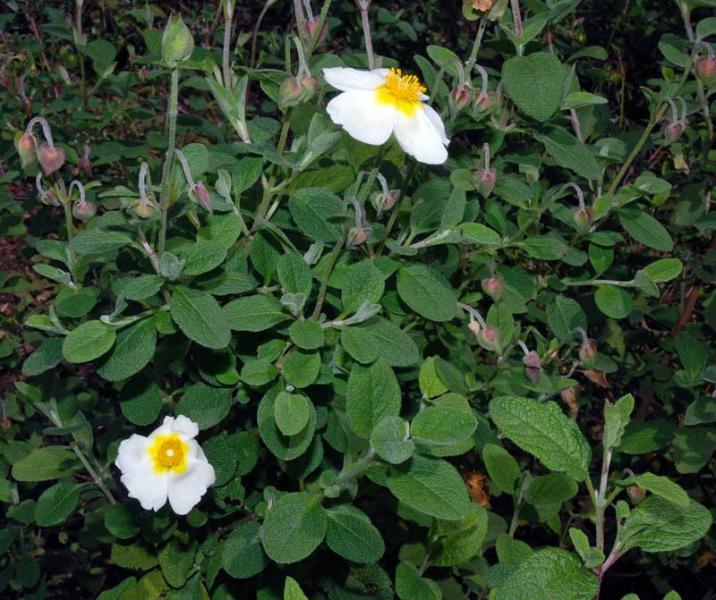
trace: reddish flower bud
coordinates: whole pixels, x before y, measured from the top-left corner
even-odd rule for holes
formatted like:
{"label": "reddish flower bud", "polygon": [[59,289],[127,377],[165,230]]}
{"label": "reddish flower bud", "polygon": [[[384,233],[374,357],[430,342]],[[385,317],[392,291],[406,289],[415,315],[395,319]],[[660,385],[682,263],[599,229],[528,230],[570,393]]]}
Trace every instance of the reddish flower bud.
{"label": "reddish flower bud", "polygon": [[359,246],[365,242],[372,232],[372,229],[369,227],[363,227],[358,229],[356,228],[352,228],[349,233],[346,243],[346,247],[350,249]]}
{"label": "reddish flower bud", "polygon": [[480,334],[482,330],[480,323],[477,321],[470,321],[468,325],[468,327],[475,336],[479,339]]}
{"label": "reddish flower bud", "polygon": [[91,154],[91,149],[86,144],[84,147],[84,154],[78,159],[78,164],[81,170],[90,178],[92,171],[92,167],[89,158]]}
{"label": "reddish flower bud", "polygon": [[695,60],[695,72],[700,81],[708,88],[716,86],[716,56],[701,56]]}
{"label": "reddish flower bud", "polygon": [[500,96],[497,92],[490,91],[485,94],[479,94],[476,98],[474,108],[477,114],[488,112],[494,109],[499,102]]}
{"label": "reddish flower bud", "polygon": [[[308,34],[312,39],[316,32],[317,31],[319,22],[317,18],[313,17],[307,21],[307,26]],[[327,35],[327,26],[324,24],[318,37],[317,46],[321,45],[325,42]]]}
{"label": "reddish flower bud", "polygon": [[483,279],[481,283],[483,291],[488,295],[494,300],[498,300],[501,296],[504,288],[504,282],[502,278],[497,276],[495,277]]}
{"label": "reddish flower bud", "polygon": [[63,149],[45,144],[41,144],[37,152],[38,158],[45,175],[49,175],[60,169],[65,164],[65,153]]}
{"label": "reddish flower bud", "polygon": [[671,144],[679,140],[683,134],[685,129],[685,123],[678,121],[668,123],[665,127],[663,131],[666,143]]}
{"label": "reddish flower bud", "polygon": [[61,205],[59,199],[56,194],[53,190],[43,190],[39,195],[39,199],[42,204],[49,206],[53,206],[57,207]]}
{"label": "reddish flower bud", "polygon": [[459,112],[469,105],[472,100],[472,93],[469,87],[464,86],[461,88],[456,88],[450,92],[449,102],[451,110],[455,113]]}
{"label": "reddish flower bud", "polygon": [[212,206],[212,202],[210,193],[204,184],[200,181],[194,185],[192,189],[192,193],[200,206],[210,213],[213,211]]}
{"label": "reddish flower bud", "polygon": [[484,198],[488,198],[494,189],[497,178],[497,173],[495,169],[491,168],[487,169],[480,167],[476,171],[473,178],[473,183],[478,191]]}
{"label": "reddish flower bud", "polygon": [[311,99],[315,95],[317,88],[317,81],[313,76],[309,75],[304,75],[299,82],[301,87],[302,93],[301,102],[305,102]]}
{"label": "reddish flower bud", "polygon": [[585,366],[589,366],[593,363],[596,358],[598,353],[596,340],[592,339],[589,339],[583,342],[579,350],[579,355],[580,359]]}
{"label": "reddish flower bud", "polygon": [[478,336],[478,343],[486,349],[492,351],[499,351],[500,347],[499,340],[499,334],[497,328],[491,325],[488,325],[484,328],[483,328]]}
{"label": "reddish flower bud", "polygon": [[638,486],[628,486],[627,489],[627,493],[633,504],[637,504],[641,502],[645,498],[646,494],[646,490]]}
{"label": "reddish flower bud", "polygon": [[528,377],[533,384],[535,384],[539,381],[541,374],[541,361],[539,356],[535,351],[531,351],[523,357],[523,364],[526,376]]}
{"label": "reddish flower bud", "polygon": [[95,204],[91,202],[87,202],[79,201],[74,204],[72,208],[72,213],[75,218],[81,221],[86,221],[90,219],[96,215],[97,209]]}
{"label": "reddish flower bud", "polygon": [[16,146],[21,162],[22,167],[25,168],[35,162],[37,158],[37,140],[32,133],[25,133],[16,139]]}
{"label": "reddish flower bud", "polygon": [[302,86],[296,77],[291,76],[284,79],[279,88],[279,108],[284,109],[299,105],[303,101],[303,95],[304,91]]}

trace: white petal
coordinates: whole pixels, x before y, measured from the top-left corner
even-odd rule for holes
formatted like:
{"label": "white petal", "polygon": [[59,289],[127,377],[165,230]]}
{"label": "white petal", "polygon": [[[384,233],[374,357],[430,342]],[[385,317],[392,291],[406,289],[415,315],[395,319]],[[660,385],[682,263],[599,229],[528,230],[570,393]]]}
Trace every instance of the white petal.
{"label": "white petal", "polygon": [[446,146],[449,144],[449,140],[447,137],[445,127],[442,120],[439,115],[431,106],[427,105],[423,105],[425,113],[429,120],[440,136],[443,142]]}
{"label": "white petal", "polygon": [[448,155],[445,145],[447,141],[443,130],[437,129],[431,118],[425,110],[416,110],[412,116],[407,116],[399,113],[396,118],[395,129],[395,135],[402,149],[408,154],[414,157],[420,162],[427,164],[443,164],[447,159]]}
{"label": "white petal", "polygon": [[147,448],[149,444],[149,440],[145,437],[134,433],[130,438],[123,440],[118,449],[118,453],[115,464],[123,473],[132,470],[138,465],[144,462],[147,458]]}
{"label": "white petal", "polygon": [[322,69],[324,77],[329,84],[335,88],[342,91],[357,90],[373,90],[380,86],[384,83],[387,70],[382,69],[373,71],[367,70],[361,70],[350,68],[335,67]]}
{"label": "white petal", "polygon": [[181,434],[186,441],[192,439],[198,435],[199,429],[198,424],[192,421],[184,415],[180,415],[175,418],[173,423],[171,426],[171,431]]}
{"label": "white petal", "polygon": [[392,106],[378,103],[376,99],[376,93],[371,91],[354,90],[342,93],[328,103],[327,111],[334,123],[342,126],[351,137],[366,144],[380,145],[386,142],[392,133],[396,111]]}
{"label": "white petal", "polygon": [[168,476],[164,474],[155,474],[149,460],[147,460],[122,474],[121,481],[129,491],[129,497],[137,499],[145,510],[152,510],[157,511],[166,503],[168,490]]}
{"label": "white petal", "polygon": [[186,471],[179,475],[174,475],[169,479],[168,498],[173,511],[179,515],[186,515],[199,502],[208,489],[215,481],[215,472],[213,467],[206,459],[203,452],[194,441],[189,444],[196,444],[196,448],[190,449],[190,454],[197,453],[196,458],[191,460]]}

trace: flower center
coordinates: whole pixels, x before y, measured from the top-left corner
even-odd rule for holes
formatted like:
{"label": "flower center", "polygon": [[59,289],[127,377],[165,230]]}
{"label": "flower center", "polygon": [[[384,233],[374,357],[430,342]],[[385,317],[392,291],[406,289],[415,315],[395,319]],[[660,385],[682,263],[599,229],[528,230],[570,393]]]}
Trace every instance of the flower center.
{"label": "flower center", "polygon": [[428,90],[425,86],[421,84],[418,78],[414,75],[403,75],[400,69],[391,68],[385,79],[385,83],[377,89],[377,99],[379,103],[386,104],[394,107],[408,116],[412,116],[416,110],[420,107],[420,97]]}
{"label": "flower center", "polygon": [[170,472],[181,473],[187,469],[186,458],[188,447],[186,443],[176,434],[166,434],[157,436],[148,449],[148,452],[152,460],[155,473],[163,473]]}

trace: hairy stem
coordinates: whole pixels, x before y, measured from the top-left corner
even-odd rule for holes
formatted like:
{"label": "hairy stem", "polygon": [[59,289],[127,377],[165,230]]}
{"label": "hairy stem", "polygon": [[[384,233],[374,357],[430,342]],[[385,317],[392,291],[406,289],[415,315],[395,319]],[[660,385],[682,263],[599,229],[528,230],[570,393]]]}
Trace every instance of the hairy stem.
{"label": "hairy stem", "polygon": [[169,195],[172,169],[174,163],[176,143],[176,125],[178,110],[178,92],[179,72],[179,68],[174,68],[171,75],[170,96],[168,108],[168,142],[162,174],[160,203],[161,219],[161,225],[159,234],[158,253],[160,258],[164,252],[166,241],[168,214],[170,203]]}
{"label": "hairy stem", "polygon": [[233,11],[233,0],[224,0],[224,17],[225,23],[223,41],[222,66],[224,85],[229,90],[233,89],[233,80],[230,68],[230,53]]}

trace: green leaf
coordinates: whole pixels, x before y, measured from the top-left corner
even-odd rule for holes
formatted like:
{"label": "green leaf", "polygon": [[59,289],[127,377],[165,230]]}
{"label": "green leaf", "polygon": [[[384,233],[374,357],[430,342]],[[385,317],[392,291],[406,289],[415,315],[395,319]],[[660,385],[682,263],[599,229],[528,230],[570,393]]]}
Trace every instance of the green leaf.
{"label": "green leaf", "polygon": [[340,505],[326,511],[328,519],[326,537],[326,541],[331,550],[346,559],[358,563],[375,563],[382,557],[385,550],[385,546],[381,534],[372,524],[369,517],[365,513],[350,505]]}
{"label": "green leaf", "polygon": [[156,330],[153,318],[146,318],[131,325],[118,334],[114,347],[104,363],[97,371],[104,379],[113,382],[127,379],[140,371],[150,362],[154,355],[156,344]]}
{"label": "green leaf", "polygon": [[679,259],[671,258],[667,258],[658,260],[645,267],[643,270],[652,281],[656,283],[667,282],[677,278],[681,273],[683,269],[683,265]]}
{"label": "green leaf", "polygon": [[193,569],[194,559],[196,552],[196,547],[194,542],[184,544],[174,537],[161,550],[158,555],[159,564],[165,579],[172,587],[177,588],[183,587]]}
{"label": "green leaf", "polygon": [[605,402],[604,412],[605,418],[603,438],[603,445],[608,448],[613,448],[619,445],[625,430],[630,422],[630,418],[634,408],[634,400],[633,395],[629,394],[620,398],[617,402],[613,404],[608,401]]}
{"label": "green leaf", "polygon": [[309,294],[312,283],[312,277],[310,269],[307,263],[300,257],[292,253],[281,255],[278,264],[278,273],[279,281],[284,292],[294,294]]}
{"label": "green leaf", "polygon": [[137,301],[143,300],[152,296],[159,292],[164,281],[159,275],[141,275],[136,277],[127,277],[115,280],[112,286],[113,292],[118,296],[122,296],[127,299]]}
{"label": "green leaf", "polygon": [[493,444],[486,444],[482,450],[482,457],[491,480],[497,484],[500,490],[503,490],[512,495],[515,494],[517,482],[519,481],[521,474],[521,470],[517,462],[510,453],[500,446]]}
{"label": "green leaf", "polygon": [[133,424],[143,426],[153,423],[157,418],[163,405],[162,395],[159,387],[155,382],[139,377],[131,381],[123,388],[121,396],[120,408],[123,415]]}
{"label": "green leaf", "polygon": [[546,52],[537,52],[527,57],[515,56],[503,64],[502,80],[508,95],[522,112],[539,121],[547,121],[560,107],[563,95],[565,74],[564,67],[554,55]]}
{"label": "green leaf", "polygon": [[629,209],[623,209],[619,214],[619,219],[622,226],[633,238],[647,246],[656,250],[664,252],[669,252],[673,250],[673,241],[668,231],[656,219],[646,212],[638,209],[631,208]]}
{"label": "green leaf", "polygon": [[291,341],[300,348],[308,350],[314,350],[323,346],[325,339],[325,334],[324,330],[318,322],[311,320],[305,320],[301,321],[294,321],[290,326],[288,331]]}
{"label": "green leaf", "polygon": [[319,545],[325,537],[328,519],[324,510],[321,505],[321,496],[302,492],[285,494],[276,500],[267,513],[263,526],[262,543],[267,554],[273,561],[283,564],[297,562],[309,556]]}
{"label": "green leaf", "polygon": [[666,477],[647,472],[636,476],[627,480],[631,483],[632,481],[641,488],[645,489],[653,494],[659,496],[681,508],[688,508],[690,499],[686,491],[679,485]]}
{"label": "green leaf", "polygon": [[38,499],[35,508],[35,521],[38,526],[43,527],[50,527],[63,523],[67,518],[76,508],[79,503],[80,497],[80,486],[72,482],[60,482],[45,490]]}
{"label": "green leaf", "polygon": [[706,535],[712,525],[712,517],[709,509],[690,499],[686,507],[682,507],[658,496],[650,496],[634,509],[623,525],[623,538],[626,550],[638,547],[647,552],[663,552],[674,551],[692,544]]}
{"label": "green leaf", "polygon": [[459,521],[436,521],[434,531],[436,540],[431,555],[430,563],[435,566],[450,567],[467,563],[481,552],[483,543],[488,532],[488,511],[475,504],[471,504],[467,515]]}
{"label": "green leaf", "polygon": [[520,448],[534,455],[549,469],[567,474],[578,481],[583,481],[588,475],[588,468],[591,457],[591,448],[576,424],[566,416],[555,402],[550,401],[542,403],[535,400],[513,396],[506,396],[493,399],[490,403],[490,416],[500,429],[506,435]]}
{"label": "green leaf", "polygon": [[16,481],[27,482],[36,482],[57,479],[74,473],[78,466],[75,454],[67,448],[62,446],[46,446],[34,450],[28,455],[14,463],[12,467],[12,476]]}
{"label": "green leaf", "polygon": [[348,382],[346,393],[346,411],[351,427],[356,434],[364,438],[369,438],[373,429],[380,420],[387,416],[396,416],[400,413],[401,399],[400,387],[392,370],[383,360],[379,360],[367,367],[357,364],[353,366]]}
{"label": "green leaf", "polygon": [[654,420],[637,423],[631,423],[627,428],[623,436],[619,447],[619,451],[629,454],[644,454],[656,451],[666,446],[672,439],[676,430],[676,426],[671,422],[663,420]]}
{"label": "green leaf", "polygon": [[471,506],[463,480],[451,464],[443,460],[415,455],[407,464],[390,467],[386,479],[386,484],[391,493],[407,506],[421,513],[448,521],[462,520],[467,514]]}
{"label": "green leaf", "polygon": [[364,364],[371,363],[380,358],[392,367],[404,367],[411,366],[417,362],[419,358],[418,346],[409,335],[392,322],[379,317],[375,317],[359,326],[347,327],[341,332],[341,343],[348,353],[356,360]]}
{"label": "green leaf", "polygon": [[381,419],[375,426],[371,434],[370,439],[371,446],[382,459],[392,464],[399,464],[406,461],[412,456],[415,449],[415,445],[413,441],[409,439],[409,424],[399,417],[395,416],[388,416]]}
{"label": "green leaf", "polygon": [[335,224],[345,213],[344,205],[336,195],[320,188],[303,188],[293,193],[288,204],[291,215],[299,229],[309,238],[326,243],[331,243],[339,241],[341,236],[341,229]]}
{"label": "green leaf", "polygon": [[401,562],[396,569],[396,575],[395,586],[397,597],[401,600],[442,600],[442,592],[438,586],[434,581],[421,577],[415,566],[406,562]]}
{"label": "green leaf", "polygon": [[311,413],[308,425],[298,434],[294,436],[284,436],[277,427],[274,415],[274,405],[276,393],[273,389],[263,397],[259,405],[257,417],[259,431],[262,441],[275,456],[285,461],[294,460],[306,452],[312,441],[316,425],[316,413],[312,404],[309,404]]}
{"label": "green leaf", "polygon": [[537,598],[548,598],[552,600],[592,600],[597,593],[597,579],[590,571],[586,569],[575,555],[557,548],[546,548],[535,552],[520,564],[497,590],[494,600],[533,600]]}
{"label": "green leaf", "polygon": [[290,436],[296,435],[302,431],[308,423],[311,414],[309,402],[307,398],[300,394],[293,394],[286,392],[280,392],[277,396],[274,403],[274,418],[277,426],[283,435]]}
{"label": "green leaf", "polygon": [[716,448],[716,428],[698,427],[691,427],[680,430],[673,438],[673,456],[674,464],[678,472],[684,474],[697,473],[708,463]]}
{"label": "green leaf", "polygon": [[341,293],[341,298],[344,310],[350,313],[355,313],[361,306],[366,301],[371,304],[375,304],[379,302],[383,294],[385,287],[383,274],[371,261],[365,260],[349,268],[345,284],[342,288]]}
{"label": "green leaf", "polygon": [[304,594],[299,585],[292,577],[286,577],[284,589],[283,600],[308,600],[307,596]]}
{"label": "green leaf", "polygon": [[553,301],[548,304],[547,309],[548,324],[551,330],[560,341],[565,342],[573,339],[578,334],[575,330],[578,326],[586,331],[587,327],[587,318],[581,306],[573,299],[563,296],[556,296]]}
{"label": "green leaf", "polygon": [[184,415],[198,424],[200,430],[208,429],[220,423],[229,413],[232,402],[232,389],[213,387],[201,382],[188,386],[177,404],[175,411],[177,415]]}
{"label": "green leaf", "polygon": [[290,318],[284,311],[281,303],[273,297],[264,295],[257,295],[233,300],[223,307],[224,317],[230,328],[235,331],[244,331],[257,332],[266,330]]}
{"label": "green leaf", "polygon": [[222,557],[222,568],[232,577],[238,579],[248,579],[263,571],[268,565],[268,560],[261,544],[261,527],[256,521],[248,521],[235,526],[230,536],[224,540],[221,547]]}
{"label": "green leaf", "polygon": [[115,329],[96,319],[82,324],[71,332],[64,340],[62,350],[65,360],[71,363],[84,363],[94,360],[107,352],[114,345],[116,336]]}
{"label": "green leaf", "polygon": [[439,273],[432,269],[421,264],[413,264],[401,268],[398,274],[397,287],[400,298],[413,310],[425,318],[434,321],[449,321],[457,315],[457,299],[454,291]]}
{"label": "green leaf", "polygon": [[127,245],[131,244],[131,239],[126,234],[117,232],[95,229],[84,231],[74,237],[71,244],[72,249],[80,256],[97,255],[115,251]]}
{"label": "green leaf", "polygon": [[437,399],[430,405],[421,410],[414,418],[411,424],[411,434],[416,443],[431,446],[453,446],[463,442],[471,437],[478,425],[470,406],[465,398],[457,394],[448,394]]}
{"label": "green leaf", "polygon": [[579,175],[590,180],[596,180],[600,177],[601,169],[592,151],[575,137],[561,128],[552,128],[547,135],[536,134],[535,138],[543,143],[548,153],[560,167],[570,169]]}
{"label": "green leaf", "polygon": [[186,261],[181,275],[186,277],[197,276],[206,273],[216,268],[223,263],[227,253],[223,245],[217,241],[209,240],[200,240],[195,243],[181,248],[177,250],[177,254]]}
{"label": "green leaf", "polygon": [[130,539],[138,533],[140,528],[139,519],[137,514],[129,505],[111,505],[107,507],[104,518],[104,524],[106,528],[111,534],[120,539]]}
{"label": "green leaf", "polygon": [[419,374],[419,386],[422,393],[425,398],[434,398],[446,393],[448,389],[439,377],[435,365],[435,357],[430,357],[422,364]]}
{"label": "green leaf", "polygon": [[577,552],[584,563],[585,568],[595,568],[601,565],[605,561],[604,553],[599,549],[591,547],[588,538],[584,532],[571,526],[569,530],[570,538]]}
{"label": "green leaf", "polygon": [[594,298],[598,308],[607,316],[614,319],[621,319],[627,317],[631,313],[632,307],[632,300],[628,293],[620,287],[609,285],[600,285],[594,295]]}
{"label": "green leaf", "polygon": [[44,339],[39,346],[24,362],[22,366],[22,373],[27,376],[32,377],[39,375],[57,366],[63,359],[62,347],[63,347],[64,338],[60,337],[50,337]]}
{"label": "green leaf", "polygon": [[220,349],[226,347],[230,340],[230,328],[218,303],[211,295],[205,292],[183,286],[176,286],[170,301],[170,311],[172,318],[186,336],[193,341],[202,346],[213,349]]}
{"label": "green leaf", "polygon": [[319,374],[321,365],[321,357],[319,352],[305,352],[296,350],[290,353],[283,364],[283,374],[287,382],[297,388],[303,388],[307,387],[315,382]]}

